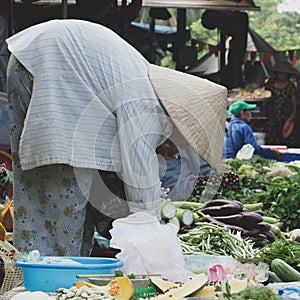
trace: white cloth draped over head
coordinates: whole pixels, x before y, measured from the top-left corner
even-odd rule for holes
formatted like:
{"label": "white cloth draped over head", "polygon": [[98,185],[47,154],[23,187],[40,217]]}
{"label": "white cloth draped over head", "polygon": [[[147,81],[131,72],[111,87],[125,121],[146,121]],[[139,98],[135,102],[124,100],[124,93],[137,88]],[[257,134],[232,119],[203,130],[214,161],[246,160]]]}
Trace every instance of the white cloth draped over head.
{"label": "white cloth draped over head", "polygon": [[[28,109],[19,146],[19,153],[22,170],[27,170],[50,164],[67,164],[77,168],[87,168],[118,172],[124,181],[128,200],[135,202],[144,202],[150,211],[157,210],[160,199],[160,186],[158,160],[154,150],[172,134],[173,124],[166,115],[157,98],[148,77],[148,63],[139,52],[109,29],[98,24],[80,20],[52,20],[26,29],[9,38],[7,42],[10,51],[32,75],[34,81],[31,100]],[[82,176],[82,181],[87,182]]]}
{"label": "white cloth draped over head", "polygon": [[[30,27],[14,35],[7,40],[9,50],[24,66],[32,75],[34,81],[31,100],[27,111],[19,146],[19,155],[22,170],[29,170],[40,166],[52,164],[66,164],[79,168],[97,169],[121,173],[129,201],[149,203],[148,210],[156,209],[160,197],[159,172],[158,161],[155,149],[171,135],[174,123],[189,143],[212,167],[216,167],[221,158],[226,108],[226,97],[225,88],[202,79],[166,68],[151,66],[140,53],[124,40],[108,28],[88,21],[66,19],[68,20],[53,20]],[[172,119],[165,113],[165,108]]]}
{"label": "white cloth draped over head", "polygon": [[[93,168],[112,171],[121,171],[119,151],[120,147],[117,132],[124,125],[117,114],[125,110],[127,115],[124,119],[134,116],[136,121],[130,123],[131,128],[142,132],[144,127],[137,122],[146,121],[144,116],[142,121],[138,118],[144,114],[161,114],[165,115],[160,106],[147,75],[148,62],[134,49],[117,35],[105,27],[85,21],[73,20],[54,20],[28,28],[7,40],[9,49],[34,77],[34,83],[31,100],[26,118],[23,132],[20,143],[20,155],[21,165],[24,170],[47,164],[64,163],[78,167]],[[170,134],[170,127],[165,119],[161,121],[165,123],[166,134]],[[129,111],[133,105],[136,111]],[[155,133],[155,124],[151,124]],[[143,131],[148,132],[148,128]]]}

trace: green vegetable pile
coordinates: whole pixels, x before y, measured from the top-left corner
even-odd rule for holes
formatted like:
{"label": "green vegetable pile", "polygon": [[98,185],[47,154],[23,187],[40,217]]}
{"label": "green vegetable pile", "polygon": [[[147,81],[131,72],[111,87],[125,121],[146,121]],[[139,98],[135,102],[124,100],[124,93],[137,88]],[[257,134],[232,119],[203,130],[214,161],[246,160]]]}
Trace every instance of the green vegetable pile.
{"label": "green vegetable pile", "polygon": [[274,292],[270,289],[266,287],[260,287],[258,288],[248,288],[237,294],[232,295],[232,299],[235,300],[279,300],[283,298],[276,296]]}
{"label": "green vegetable pile", "polygon": [[[219,189],[213,198],[218,199],[225,199],[237,200],[245,204],[262,202],[264,205],[262,209],[266,216],[274,217],[282,222],[284,227],[281,229],[289,231],[300,227],[300,220],[299,216],[300,210],[299,206],[300,190],[300,168],[294,165],[287,163],[283,163],[285,167],[292,171],[294,174],[286,176],[267,176],[267,172],[277,163],[276,161],[264,159],[255,155],[252,159],[248,160],[228,159],[224,161],[225,167],[234,171],[240,176],[242,183],[242,189],[240,193],[237,193],[228,189]],[[198,197],[193,197],[190,201],[199,201]]]}
{"label": "green vegetable pile", "polygon": [[258,250],[253,248],[253,243],[247,240],[242,239],[240,235],[233,233],[228,229],[214,224],[206,223],[198,223],[196,227],[190,230],[185,233],[178,234],[182,247],[184,254],[195,254],[204,253],[214,255],[226,255],[231,256],[238,259],[252,259],[257,256]]}
{"label": "green vegetable pile", "polygon": [[297,269],[299,269],[298,264],[300,264],[300,243],[297,242],[293,240],[283,239],[279,239],[274,242],[266,245],[264,247],[260,249],[259,256],[259,261],[264,262],[270,265],[273,260],[273,259],[280,258],[293,267]]}

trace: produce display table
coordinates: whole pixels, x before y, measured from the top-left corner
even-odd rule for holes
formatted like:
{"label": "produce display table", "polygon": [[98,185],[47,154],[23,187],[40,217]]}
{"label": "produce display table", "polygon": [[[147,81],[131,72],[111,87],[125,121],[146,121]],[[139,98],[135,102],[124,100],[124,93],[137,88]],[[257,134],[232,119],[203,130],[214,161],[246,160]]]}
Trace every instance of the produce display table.
{"label": "produce display table", "polygon": [[280,159],[276,159],[277,161],[288,162],[292,161],[296,161],[300,160],[300,149],[298,148],[288,148],[285,146],[275,145],[277,146],[269,145],[262,145],[263,148],[270,148],[276,150],[278,150],[284,154],[284,158]]}
{"label": "produce display table", "polygon": [[[225,274],[227,282],[230,286],[232,291],[261,292],[258,288],[264,288],[264,292],[281,295],[283,300],[300,299],[300,275],[299,271],[300,235],[299,206],[300,180],[300,150],[278,145],[276,146],[269,146],[286,154],[283,160],[276,162],[256,156],[249,160],[228,159],[227,165],[240,176],[243,184],[243,192],[232,194],[232,190],[220,189],[218,198],[209,201],[205,207],[196,201],[184,204],[189,204],[188,209],[192,209],[202,217],[209,215],[209,219],[197,220],[190,228],[184,227],[177,233],[184,253],[184,263],[187,270],[196,274],[203,274],[208,272],[211,279],[206,286],[201,288],[197,297],[187,297],[186,300],[217,300],[211,288],[212,282],[215,282],[216,286],[226,279],[219,279]],[[0,296],[0,299],[7,300],[18,294],[22,297],[26,290],[22,285]],[[110,256],[112,248],[104,249],[100,246],[94,249],[94,256],[103,255],[103,251],[109,251]],[[236,232],[228,232],[228,226],[233,222]],[[175,208],[184,205],[179,201],[172,201]],[[219,269],[220,265],[226,272],[222,273]],[[251,299],[260,299],[256,296]],[[216,219],[218,224],[213,223]],[[294,294],[292,299],[290,293]],[[196,295],[192,293],[188,295]]]}

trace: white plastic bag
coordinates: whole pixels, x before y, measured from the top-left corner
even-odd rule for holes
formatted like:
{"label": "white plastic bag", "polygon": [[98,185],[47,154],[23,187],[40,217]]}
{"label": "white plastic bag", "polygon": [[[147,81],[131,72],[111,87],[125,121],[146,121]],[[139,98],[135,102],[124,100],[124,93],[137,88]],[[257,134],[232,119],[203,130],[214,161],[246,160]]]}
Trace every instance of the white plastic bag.
{"label": "white plastic bag", "polygon": [[125,274],[146,273],[160,273],[161,277],[173,281],[178,281],[185,282],[195,275],[184,268],[185,265],[181,245],[177,235],[178,228],[172,224],[168,224],[162,225],[157,218],[150,214],[145,212],[137,212],[124,218],[113,221],[113,227],[110,231],[112,238],[110,243],[111,247],[116,248],[122,251],[115,256],[124,263],[123,271]]}
{"label": "white plastic bag", "polygon": [[250,144],[245,144],[237,153],[236,158],[241,160],[246,159],[251,159],[255,150],[253,146]]}

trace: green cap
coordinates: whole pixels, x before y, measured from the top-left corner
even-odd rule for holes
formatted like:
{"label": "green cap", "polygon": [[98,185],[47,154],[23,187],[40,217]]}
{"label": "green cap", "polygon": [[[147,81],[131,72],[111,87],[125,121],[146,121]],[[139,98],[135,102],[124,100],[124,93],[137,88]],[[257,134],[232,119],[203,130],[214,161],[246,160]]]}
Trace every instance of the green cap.
{"label": "green cap", "polygon": [[230,105],[229,110],[234,116],[238,116],[241,111],[246,110],[250,110],[256,108],[257,105],[255,104],[249,104],[243,101],[237,101]]}

